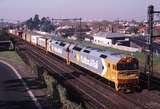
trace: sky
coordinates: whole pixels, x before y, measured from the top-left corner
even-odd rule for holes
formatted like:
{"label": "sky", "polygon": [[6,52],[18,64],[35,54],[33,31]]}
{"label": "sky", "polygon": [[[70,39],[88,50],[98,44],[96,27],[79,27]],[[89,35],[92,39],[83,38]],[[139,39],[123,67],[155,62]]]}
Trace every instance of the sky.
{"label": "sky", "polygon": [[19,20],[25,20],[29,18],[34,16],[35,14],[39,14],[41,18],[43,16],[54,18],[80,18],[80,17],[84,20],[115,20],[120,19],[127,20],[131,20],[133,19],[141,21],[145,20],[147,15],[147,7],[151,4],[155,6],[155,9],[160,10],[160,0],[0,0],[0,18],[6,19]]}

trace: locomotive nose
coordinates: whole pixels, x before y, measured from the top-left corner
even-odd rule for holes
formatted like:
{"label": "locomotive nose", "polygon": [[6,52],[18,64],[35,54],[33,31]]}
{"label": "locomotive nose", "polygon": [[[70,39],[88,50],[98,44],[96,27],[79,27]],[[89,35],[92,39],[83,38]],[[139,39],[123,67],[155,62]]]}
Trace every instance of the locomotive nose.
{"label": "locomotive nose", "polygon": [[137,72],[131,71],[127,71],[125,72],[119,72],[117,77],[117,81],[119,85],[120,89],[127,89],[134,88],[138,87],[139,83],[139,74]]}

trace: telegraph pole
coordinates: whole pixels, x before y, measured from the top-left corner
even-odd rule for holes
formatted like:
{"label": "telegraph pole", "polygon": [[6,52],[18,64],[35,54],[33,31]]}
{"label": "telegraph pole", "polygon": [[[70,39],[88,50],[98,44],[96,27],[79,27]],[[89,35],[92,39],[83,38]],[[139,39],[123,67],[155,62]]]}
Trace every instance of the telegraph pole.
{"label": "telegraph pole", "polygon": [[78,19],[80,20],[80,35],[83,35],[81,34],[82,32],[82,18]]}
{"label": "telegraph pole", "polygon": [[1,22],[1,27],[3,30],[4,23],[4,19],[2,18],[1,20],[0,18]]}
{"label": "telegraph pole", "polygon": [[17,29],[20,30],[20,21],[18,19],[17,24]]}
{"label": "telegraph pole", "polygon": [[154,28],[154,14],[156,13],[160,13],[160,11],[154,11],[154,6],[152,5],[151,4],[148,8],[148,32],[149,36],[147,42],[147,46],[146,55],[145,53],[146,57],[145,70],[148,77],[147,83],[148,85],[148,89],[150,89],[151,85],[150,80],[153,73],[153,42],[154,34],[153,36]]}

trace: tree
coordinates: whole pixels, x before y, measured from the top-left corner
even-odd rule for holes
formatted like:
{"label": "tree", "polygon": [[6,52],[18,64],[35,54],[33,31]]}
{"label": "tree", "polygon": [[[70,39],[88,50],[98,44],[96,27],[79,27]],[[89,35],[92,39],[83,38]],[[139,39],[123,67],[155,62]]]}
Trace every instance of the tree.
{"label": "tree", "polygon": [[37,13],[34,17],[33,21],[33,25],[34,29],[39,30],[40,28],[40,22],[39,15]]}
{"label": "tree", "polygon": [[28,29],[33,30],[33,29],[36,30],[40,30],[46,32],[50,32],[55,30],[55,25],[53,25],[50,19],[48,18],[50,17],[42,17],[42,19],[40,19],[38,14],[37,14],[33,17],[35,18],[31,18],[24,23],[27,25]]}
{"label": "tree", "polygon": [[32,18],[31,18],[24,23],[27,25],[28,29],[33,30],[34,26],[33,27],[33,22]]}
{"label": "tree", "polygon": [[41,20],[41,26],[40,26],[42,31],[49,32],[53,31],[55,28],[54,26],[48,17],[46,18],[47,17],[43,17]]}

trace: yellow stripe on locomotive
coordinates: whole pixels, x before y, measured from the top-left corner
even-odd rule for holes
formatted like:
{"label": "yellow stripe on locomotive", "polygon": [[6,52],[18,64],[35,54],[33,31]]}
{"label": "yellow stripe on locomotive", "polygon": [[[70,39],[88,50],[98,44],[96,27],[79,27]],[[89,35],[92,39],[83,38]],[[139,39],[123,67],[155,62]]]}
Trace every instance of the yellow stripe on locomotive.
{"label": "yellow stripe on locomotive", "polygon": [[[115,84],[115,88],[117,92],[118,91],[121,89],[127,89],[129,87],[137,87],[139,80],[138,60],[136,58],[129,56],[127,57],[122,55],[116,55],[109,53],[105,55],[103,53],[103,56],[107,56],[102,58],[102,57],[94,55],[95,52],[91,52],[91,53],[87,55],[86,52],[84,56],[83,49],[81,52],[77,51],[76,58],[77,62],[75,63],[81,66],[105,78],[109,81],[113,82]],[[96,67],[92,66],[93,63],[89,63],[90,60],[93,60],[93,59],[98,62],[98,66],[97,70]],[[81,58],[83,55],[83,63],[81,59]],[[84,60],[85,58],[86,62],[85,64]],[[70,59],[71,61],[73,60],[71,59]],[[88,58],[91,57],[93,58]],[[92,53],[92,57],[91,55]],[[93,62],[95,61],[91,61]]]}

